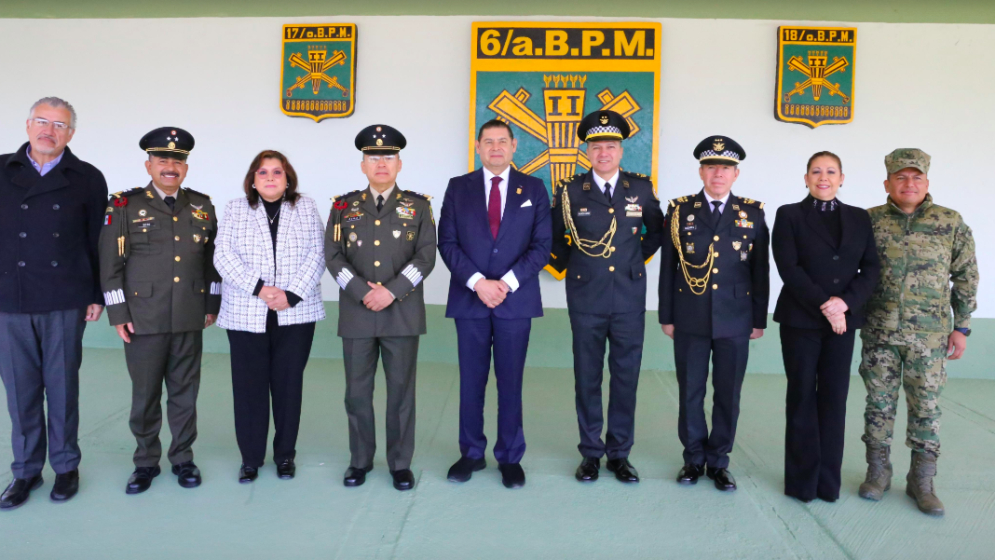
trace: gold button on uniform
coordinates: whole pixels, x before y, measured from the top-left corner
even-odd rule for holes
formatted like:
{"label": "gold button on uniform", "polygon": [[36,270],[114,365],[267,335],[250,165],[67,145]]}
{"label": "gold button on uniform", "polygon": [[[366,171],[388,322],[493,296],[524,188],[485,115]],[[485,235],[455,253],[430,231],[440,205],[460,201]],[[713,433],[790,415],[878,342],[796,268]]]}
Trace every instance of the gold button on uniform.
{"label": "gold button on uniform", "polygon": [[177,222],[178,221],[178,217],[174,216],[173,219],[174,222]]}
{"label": "gold button on uniform", "polygon": [[712,273],[716,274],[719,273],[719,269],[717,268],[713,268]]}
{"label": "gold button on uniform", "polygon": [[205,290],[203,289],[200,290],[201,293],[205,293]]}
{"label": "gold button on uniform", "polygon": [[182,259],[181,258],[180,256],[175,256],[175,261],[178,262]]}
{"label": "gold button on uniform", "polygon": [[374,244],[375,246],[379,246],[380,245],[380,241],[379,240],[375,240]]}
{"label": "gold button on uniform", "polygon": [[609,269],[610,272],[614,272],[615,268],[614,266],[610,266]]}
{"label": "gold button on uniform", "polygon": [[717,284],[713,284],[712,287],[713,290],[717,290],[718,289],[718,285]]}
{"label": "gold button on uniform", "polygon": [[178,277],[174,277],[174,283],[176,283],[180,282],[180,278]]}
{"label": "gold button on uniform", "polygon": [[376,226],[379,226],[381,224],[380,220],[376,220],[375,223]]}
{"label": "gold button on uniform", "polygon": [[713,237],[714,242],[715,241],[719,241],[720,239],[720,237],[716,235],[716,236]]}
{"label": "gold button on uniform", "polygon": [[380,265],[380,261],[375,261],[374,264],[375,267],[379,267]]}
{"label": "gold button on uniform", "polygon": [[616,250],[616,247],[612,246],[611,248],[610,246],[610,251],[613,252],[617,251]]}
{"label": "gold button on uniform", "polygon": [[747,235],[743,235],[743,238],[746,239],[747,239]]}
{"label": "gold button on uniform", "polygon": [[174,241],[180,241],[180,237],[179,236],[175,236],[174,239]]}
{"label": "gold button on uniform", "polygon": [[609,208],[609,213],[612,214],[614,213],[614,208]]}
{"label": "gold button on uniform", "polygon": [[719,257],[719,253],[718,252],[714,252],[713,254],[714,258],[718,258]]}

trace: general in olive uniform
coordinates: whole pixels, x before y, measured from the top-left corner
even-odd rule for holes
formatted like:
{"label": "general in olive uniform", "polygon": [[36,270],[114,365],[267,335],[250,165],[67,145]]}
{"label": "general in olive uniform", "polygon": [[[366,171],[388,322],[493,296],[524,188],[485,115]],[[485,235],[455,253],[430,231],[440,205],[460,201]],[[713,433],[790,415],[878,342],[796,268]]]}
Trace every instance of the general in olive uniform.
{"label": "general in olive uniform", "polygon": [[160,471],[161,444],[159,438],[162,416],[160,403],[163,381],[167,390],[167,415],[173,439],[167,455],[181,486],[198,487],[201,479],[190,449],[197,435],[195,405],[199,387],[203,329],[214,321],[220,307],[220,277],[213,264],[214,241],[218,220],[209,196],[180,187],[187,170],[186,159],[195,142],[190,133],[175,127],[164,127],[146,134],[138,144],[149,156],[146,167],[152,179],[148,186],[114,194],[107,208],[100,238],[100,269],[103,294],[109,319],[125,342],[125,355],[133,386],[130,426],[138,444],[134,456],[135,470],[126,489],[129,494],[144,492]]}
{"label": "general in olive uniform", "polygon": [[326,232],[325,253],[327,268],[340,287],[338,335],[342,337],[346,382],[345,404],[349,423],[351,462],[344,479],[345,486],[361,486],[372,467],[376,445],[373,402],[374,380],[378,358],[382,356],[387,386],[386,432],[387,436],[387,460],[395,488],[405,491],[414,487],[414,479],[410,466],[414,448],[415,420],[415,381],[419,336],[426,333],[423,282],[435,266],[437,240],[434,220],[428,196],[400,189],[395,180],[401,165],[399,153],[406,145],[404,135],[388,125],[371,125],[357,135],[355,145],[363,154],[362,168],[370,182],[370,187],[335,197]]}
{"label": "general in olive uniform", "polygon": [[[659,319],[665,332],[674,339],[675,363],[679,388],[679,438],[684,447],[684,465],[678,476],[678,483],[693,484],[706,473],[720,490],[735,490],[735,480],[727,469],[738,420],[740,392],[746,370],[750,339],[761,337],[766,326],[769,291],[769,234],[761,201],[732,195],[731,188],[739,174],[738,163],[747,156],[741,146],[726,136],[710,136],[701,142],[692,153],[699,162],[704,188],[696,194],[680,197],[669,202],[666,239],[662,249],[659,291]],[[704,404],[711,357],[714,390],[711,434],[706,423]]]}
{"label": "general in olive uniform", "polygon": [[[622,142],[630,133],[628,121],[613,111],[597,111],[586,116],[577,128],[580,140],[587,143],[587,153],[592,165],[592,171],[567,178],[554,187],[552,204],[553,240],[549,270],[555,276],[566,281],[566,294],[573,339],[576,404],[580,437],[579,450],[583,459],[575,474],[579,481],[597,480],[601,456],[608,455],[607,467],[623,482],[638,482],[638,475],[628,458],[634,439],[634,418],[645,326],[646,286],[646,263],[660,246],[663,226],[663,215],[651,181],[646,176],[621,170]],[[602,384],[606,343],[610,376],[607,435],[603,442]]]}

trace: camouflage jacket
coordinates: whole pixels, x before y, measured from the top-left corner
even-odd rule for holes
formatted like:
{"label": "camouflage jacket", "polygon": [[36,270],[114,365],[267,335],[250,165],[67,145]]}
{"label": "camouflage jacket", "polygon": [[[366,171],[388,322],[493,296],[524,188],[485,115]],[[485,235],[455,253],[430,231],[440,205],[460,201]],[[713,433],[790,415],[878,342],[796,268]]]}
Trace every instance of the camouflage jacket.
{"label": "camouflage jacket", "polygon": [[[972,233],[958,212],[932,203],[932,196],[928,195],[913,215],[907,215],[889,200],[886,204],[869,209],[881,265],[880,280],[867,305],[867,328],[894,331],[931,333],[949,333],[954,328],[969,328],[972,311],[976,310],[979,276]],[[953,322],[951,326],[951,308],[953,312]]]}

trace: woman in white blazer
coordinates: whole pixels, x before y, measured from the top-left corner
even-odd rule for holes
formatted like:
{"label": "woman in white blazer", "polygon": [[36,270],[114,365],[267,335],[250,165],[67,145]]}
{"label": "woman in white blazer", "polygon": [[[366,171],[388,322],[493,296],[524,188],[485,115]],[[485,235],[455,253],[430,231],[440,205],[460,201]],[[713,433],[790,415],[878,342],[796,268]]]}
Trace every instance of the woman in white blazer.
{"label": "woman in white blazer", "polygon": [[285,156],[276,151],[266,150],[254,157],[244,180],[245,197],[233,200],[227,204],[216,242],[215,266],[222,277],[222,303],[217,325],[227,330],[230,344],[236,435],[242,458],[238,481],[245,484],[255,480],[265,457],[270,414],[269,403],[272,395],[275,430],[273,457],[280,479],[294,478],[295,470],[294,458],[301,413],[303,373],[309,357],[316,322],[326,317],[321,295],[320,279],[324,269],[323,224],[314,201],[299,194],[296,173]]}

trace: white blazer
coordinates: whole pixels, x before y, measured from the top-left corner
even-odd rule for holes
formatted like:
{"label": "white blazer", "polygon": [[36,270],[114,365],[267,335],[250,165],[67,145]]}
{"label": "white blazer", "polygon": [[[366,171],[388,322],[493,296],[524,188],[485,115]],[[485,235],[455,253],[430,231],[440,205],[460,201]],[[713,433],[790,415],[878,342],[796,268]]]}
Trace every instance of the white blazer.
{"label": "white blazer", "polygon": [[260,278],[266,286],[273,286],[296,294],[303,299],[295,306],[276,313],[280,326],[315,322],[325,319],[320,280],[324,270],[324,227],[313,199],[301,196],[295,205],[284,201],[280,211],[275,256],[267,214],[261,201],[254,210],[243,196],[226,204],[224,219],[220,222],[213,263],[223,279],[221,308],[217,323],[223,329],[263,333],[266,329],[267,305],[253,293]]}

